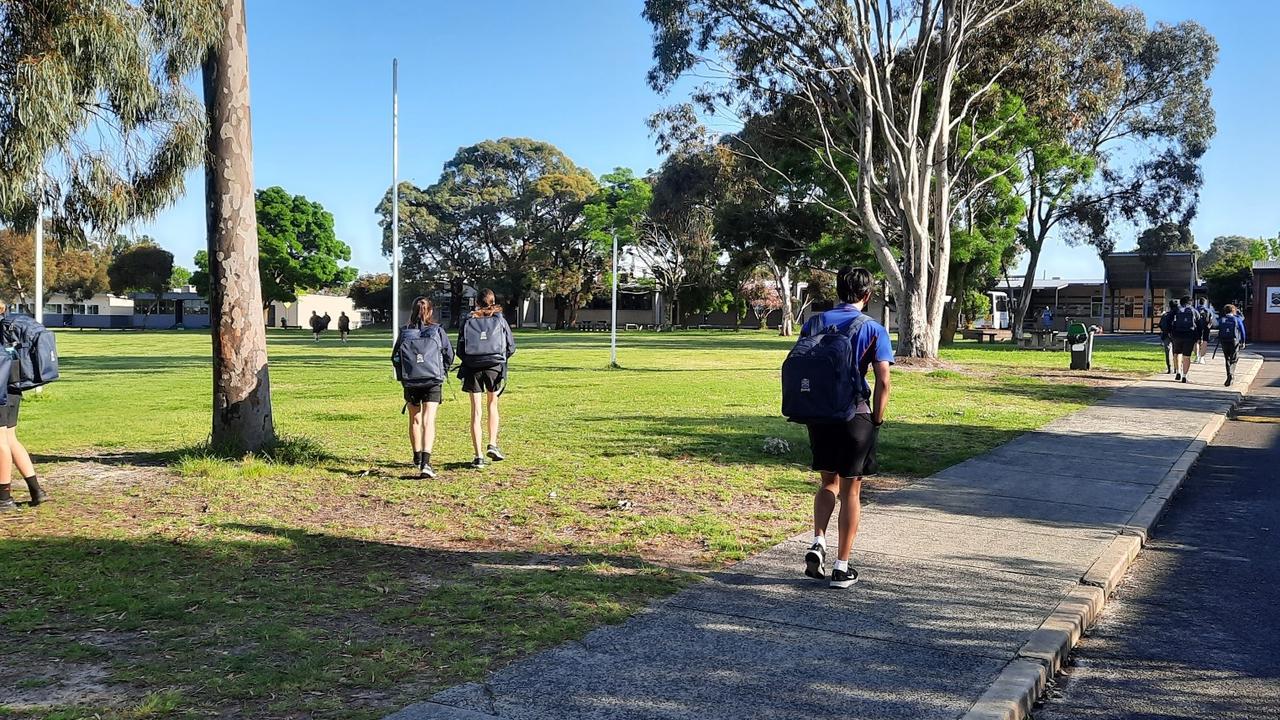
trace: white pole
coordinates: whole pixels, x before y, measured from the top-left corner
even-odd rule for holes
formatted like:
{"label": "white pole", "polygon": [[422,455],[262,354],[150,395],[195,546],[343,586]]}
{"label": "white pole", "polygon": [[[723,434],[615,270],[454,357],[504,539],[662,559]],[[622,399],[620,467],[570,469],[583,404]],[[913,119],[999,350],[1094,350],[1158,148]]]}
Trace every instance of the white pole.
{"label": "white pole", "polygon": [[44,262],[43,253],[44,244],[43,221],[43,197],[44,181],[42,168],[37,179],[37,213],[34,233],[35,267],[35,296],[33,306],[33,316],[36,322],[43,323]]}
{"label": "white pole", "polygon": [[617,313],[618,291],[618,241],[616,232],[612,232],[613,273],[612,286],[611,321],[611,356],[610,367],[617,367]]}
{"label": "white pole", "polygon": [[541,285],[540,288],[538,312],[538,328],[539,330],[543,329],[543,316],[545,300],[545,285]]}
{"label": "white pole", "polygon": [[393,59],[393,84],[392,163],[393,176],[392,189],[393,198],[392,229],[392,338],[394,344],[400,325],[399,315],[400,303],[400,260],[398,194],[398,59]]}

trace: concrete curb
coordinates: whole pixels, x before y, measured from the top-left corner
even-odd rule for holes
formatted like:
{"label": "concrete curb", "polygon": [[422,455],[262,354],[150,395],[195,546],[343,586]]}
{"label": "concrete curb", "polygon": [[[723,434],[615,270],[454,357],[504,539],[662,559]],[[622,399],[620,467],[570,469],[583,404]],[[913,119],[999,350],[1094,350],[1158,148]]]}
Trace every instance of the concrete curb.
{"label": "concrete curb", "polygon": [[963,720],[1024,720],[1030,717],[1032,708],[1046,689],[1048,682],[1060,669],[1073,648],[1101,614],[1106,601],[1149,539],[1150,533],[1196,461],[1247,394],[1264,361],[1261,356],[1249,355],[1259,361],[1241,376],[1238,390],[1225,413],[1216,413],[1197,435],[1139,509],[1119,531],[1117,536],[1081,579],[1081,584],[1067,595],[1024,645],[965,716]]}

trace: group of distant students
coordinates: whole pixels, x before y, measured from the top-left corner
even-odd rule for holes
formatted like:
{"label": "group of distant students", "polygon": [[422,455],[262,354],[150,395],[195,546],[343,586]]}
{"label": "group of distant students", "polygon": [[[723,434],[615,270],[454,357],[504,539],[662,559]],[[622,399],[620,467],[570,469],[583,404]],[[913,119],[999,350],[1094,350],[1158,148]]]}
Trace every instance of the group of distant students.
{"label": "group of distant students", "polygon": [[[327,331],[333,321],[328,311],[321,317],[316,310],[312,312],[309,322],[315,342],[319,341],[323,332]],[[338,328],[341,342],[346,345],[350,331],[350,319],[344,311],[340,313],[338,320]],[[281,322],[281,327],[287,327],[286,322],[282,317]]]}
{"label": "group of distant students", "polygon": [[1159,321],[1160,337],[1166,360],[1166,373],[1173,373],[1177,382],[1187,383],[1191,364],[1205,365],[1212,330],[1216,327],[1218,334],[1218,348],[1222,351],[1226,366],[1226,386],[1232,386],[1240,349],[1245,346],[1246,336],[1243,319],[1237,307],[1231,304],[1225,305],[1219,317],[1203,297],[1193,306],[1191,296],[1184,296],[1179,300],[1170,301],[1169,309],[1164,312]]}

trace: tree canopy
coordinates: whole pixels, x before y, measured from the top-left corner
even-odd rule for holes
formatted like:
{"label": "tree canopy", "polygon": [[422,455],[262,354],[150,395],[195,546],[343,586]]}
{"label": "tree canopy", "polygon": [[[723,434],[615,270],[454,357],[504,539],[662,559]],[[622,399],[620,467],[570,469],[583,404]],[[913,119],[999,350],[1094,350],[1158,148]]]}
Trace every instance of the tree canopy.
{"label": "tree canopy", "polygon": [[174,268],[174,256],[168,251],[156,245],[141,244],[131,248],[112,261],[106,271],[111,291],[117,295],[126,295],[132,293],[149,293],[154,295],[152,307],[158,306],[163,294],[170,289],[170,281]]}

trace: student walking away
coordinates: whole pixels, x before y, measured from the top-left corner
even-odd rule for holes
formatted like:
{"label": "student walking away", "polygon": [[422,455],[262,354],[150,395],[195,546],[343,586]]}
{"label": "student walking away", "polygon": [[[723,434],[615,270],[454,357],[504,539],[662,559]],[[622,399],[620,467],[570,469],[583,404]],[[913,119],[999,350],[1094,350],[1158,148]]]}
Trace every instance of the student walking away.
{"label": "student walking away", "polygon": [[1175,380],[1187,384],[1192,355],[1196,350],[1203,331],[1203,320],[1192,305],[1190,296],[1183,296],[1170,322],[1174,358]]}
{"label": "student walking away", "polygon": [[[895,359],[888,331],[863,312],[870,300],[874,281],[867,269],[842,267],[837,275],[837,294],[842,302],[833,309],[810,318],[801,329],[801,336],[783,364],[783,413],[789,420],[807,425],[813,458],[812,469],[820,474],[820,484],[814,500],[814,540],[805,555],[805,575],[815,579],[826,579],[827,544],[825,533],[839,497],[840,505],[838,547],[828,586],[844,589],[857,582],[858,572],[849,562],[860,519],[861,478],[876,473],[876,448],[879,430],[885,419],[890,395],[890,367]],[[869,368],[875,373],[874,394],[865,377]]]}
{"label": "student walking away", "polygon": [[19,413],[24,390],[34,389],[58,378],[57,356],[53,335],[31,317],[7,315],[7,304],[0,300],[0,416],[0,514],[18,510],[12,496],[12,475],[15,466],[27,486],[30,506],[37,506],[48,500],[48,495],[41,486],[30,455],[17,436]]}
{"label": "student walking away", "polygon": [[322,330],[326,331],[330,328],[332,321],[331,315],[327,311],[322,318]]}
{"label": "student walking away", "polygon": [[1208,353],[1208,345],[1212,328],[1216,325],[1212,308],[1204,297],[1197,301],[1196,311],[1201,324],[1199,338],[1197,364],[1205,364]]}
{"label": "student walking away", "polygon": [[323,328],[323,320],[316,311],[313,311],[308,323],[313,333],[313,339],[318,342]]}
{"label": "student walking away", "polygon": [[403,386],[405,405],[409,414],[409,432],[414,461],[421,477],[433,478],[437,475],[430,463],[435,441],[437,412],[442,399],[442,387],[455,356],[454,351],[446,332],[435,322],[432,302],[423,296],[414,300],[408,325],[401,329],[393,350],[392,359],[397,378]]}
{"label": "student walking away", "polygon": [[1054,317],[1052,310],[1049,306],[1045,306],[1041,315],[1042,325],[1043,329],[1047,331],[1052,329]]}
{"label": "student walking away", "polygon": [[345,345],[347,342],[350,331],[350,319],[344,311],[340,313],[338,321],[338,328],[340,335],[341,342]]}
{"label": "student walking away", "polygon": [[1245,329],[1242,317],[1236,314],[1236,309],[1234,305],[1229,304],[1224,306],[1224,311],[1220,318],[1218,329],[1218,336],[1220,348],[1223,353],[1226,365],[1226,377],[1225,386],[1230,387],[1233,383],[1235,370],[1239,357],[1239,351],[1246,341]]}
{"label": "student walking away", "polygon": [[[506,385],[508,360],[516,350],[512,332],[503,315],[503,308],[496,304],[493,290],[486,289],[477,294],[475,310],[463,321],[458,338],[458,353],[461,364],[458,376],[463,382],[463,391],[469,395],[471,407],[471,434],[475,458],[472,463],[473,468],[483,468],[486,456],[495,462],[506,459],[499,448],[499,398]],[[488,416],[488,444],[482,454],[482,415],[487,405]]]}
{"label": "student walking away", "polygon": [[1158,324],[1160,332],[1160,341],[1163,349],[1166,362],[1166,374],[1174,373],[1172,324],[1173,316],[1179,308],[1179,301],[1171,300],[1168,308],[1162,315]]}

